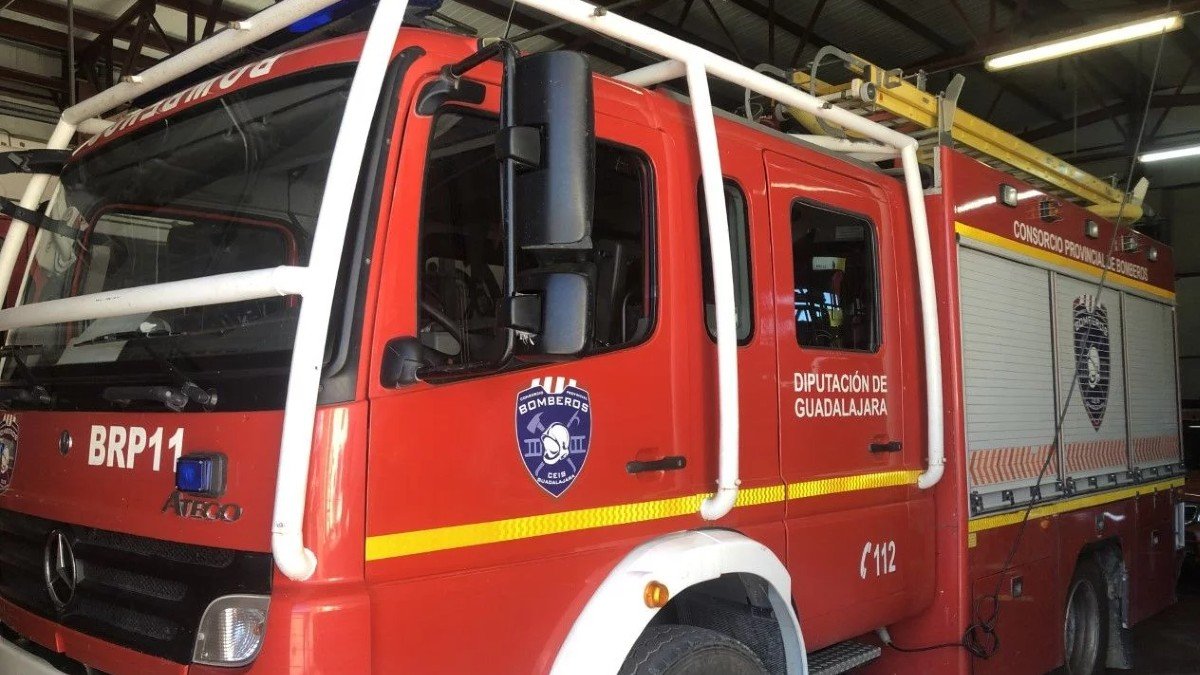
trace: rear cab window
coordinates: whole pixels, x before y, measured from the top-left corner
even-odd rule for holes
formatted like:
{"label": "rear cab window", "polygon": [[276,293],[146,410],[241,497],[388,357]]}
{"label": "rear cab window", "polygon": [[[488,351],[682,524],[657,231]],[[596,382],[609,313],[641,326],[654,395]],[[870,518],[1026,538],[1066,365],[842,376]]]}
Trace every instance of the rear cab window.
{"label": "rear cab window", "polygon": [[875,352],[880,345],[879,312],[875,225],[869,219],[798,199],[792,204],[791,217],[794,291],[794,317],[797,343],[802,347],[834,349],[848,351]]}

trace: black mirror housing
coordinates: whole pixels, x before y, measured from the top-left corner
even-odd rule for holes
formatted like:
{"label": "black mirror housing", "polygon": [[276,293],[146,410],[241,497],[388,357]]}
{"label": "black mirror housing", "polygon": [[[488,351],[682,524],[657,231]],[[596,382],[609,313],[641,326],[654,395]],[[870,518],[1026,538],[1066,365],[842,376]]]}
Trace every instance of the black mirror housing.
{"label": "black mirror housing", "polygon": [[578,52],[549,50],[516,59],[512,126],[536,129],[540,136],[540,147],[528,142],[514,143],[521,138],[510,132],[502,135],[508,148],[521,148],[524,154],[534,147],[541,153],[536,164],[523,156],[514,180],[516,245],[524,250],[575,250],[591,248],[595,169],[595,145],[592,73],[586,58]]}
{"label": "black mirror housing", "polygon": [[[533,284],[537,286],[536,294],[540,318],[537,322],[539,330],[524,332],[528,339],[518,339],[517,351],[523,361],[555,361],[576,356],[583,352],[590,338],[592,294],[591,281],[587,275],[582,273],[557,271],[537,274]],[[526,316],[532,307],[527,303],[525,310]],[[534,295],[522,295],[525,300]],[[526,319],[525,324],[534,323]]]}

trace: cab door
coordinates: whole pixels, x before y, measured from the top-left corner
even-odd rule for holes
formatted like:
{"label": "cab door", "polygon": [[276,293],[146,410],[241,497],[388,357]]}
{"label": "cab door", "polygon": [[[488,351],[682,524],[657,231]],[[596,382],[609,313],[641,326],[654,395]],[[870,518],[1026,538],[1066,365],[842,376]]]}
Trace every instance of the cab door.
{"label": "cab door", "polygon": [[893,222],[891,198],[899,192],[862,179],[873,176],[854,166],[842,173],[808,160],[768,152],[765,156],[775,268],[781,467],[788,486],[787,516],[788,558],[798,609],[809,649],[841,640],[907,615],[920,596],[932,557],[932,509],[929,500],[916,500],[915,482],[923,453],[918,424],[905,419],[919,407],[919,380],[912,371],[918,359],[904,357],[919,329],[915,307],[901,300],[906,283],[911,283],[912,263],[898,261],[896,241],[908,236],[902,222]]}
{"label": "cab door", "polygon": [[660,254],[667,228],[670,164],[662,132],[649,126],[640,109],[619,106],[610,99],[617,85],[597,81],[595,216],[588,262],[594,286],[591,341],[583,356],[555,364],[513,364],[507,369],[438,381],[430,377],[389,387],[378,378],[395,340],[408,340],[426,358],[452,364],[486,361],[499,353],[495,325],[503,268],[498,164],[494,156],[499,69],[488,63],[476,71],[487,92],[482,106],[449,103],[433,111],[411,108],[399,157],[401,173],[388,226],[374,330],[366,504],[366,577],[372,588],[375,661],[380,672],[537,672],[549,665],[570,624],[606,573],[635,545],[659,532],[681,529],[700,521],[690,497],[709,487],[702,464],[691,461],[690,428],[674,423],[688,382],[674,375],[681,365],[670,306],[662,282],[678,273],[674,259]]}

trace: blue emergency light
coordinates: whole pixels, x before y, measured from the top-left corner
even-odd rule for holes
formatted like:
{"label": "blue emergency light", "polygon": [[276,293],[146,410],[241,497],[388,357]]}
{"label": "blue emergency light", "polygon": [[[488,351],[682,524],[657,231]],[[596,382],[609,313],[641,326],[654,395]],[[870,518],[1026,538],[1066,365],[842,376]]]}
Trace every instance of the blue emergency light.
{"label": "blue emergency light", "polygon": [[[296,21],[288,27],[288,31],[295,34],[303,34],[342,18],[362,8],[372,4],[371,0],[340,0],[329,6],[310,15]],[[406,13],[406,19],[419,18],[436,11],[440,8],[444,0],[410,0]]]}
{"label": "blue emergency light", "polygon": [[183,492],[212,497],[220,496],[224,492],[226,483],[226,460],[224,455],[219,453],[190,453],[179,458],[176,463],[176,489]]}

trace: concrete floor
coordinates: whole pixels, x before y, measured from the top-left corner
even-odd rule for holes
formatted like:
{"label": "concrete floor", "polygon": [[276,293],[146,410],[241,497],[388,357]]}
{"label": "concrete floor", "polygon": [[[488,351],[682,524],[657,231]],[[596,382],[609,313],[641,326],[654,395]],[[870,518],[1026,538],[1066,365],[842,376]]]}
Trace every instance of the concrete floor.
{"label": "concrete floor", "polygon": [[1177,603],[1160,614],[1136,626],[1134,630],[1135,667],[1133,671],[1108,670],[1109,674],[1133,673],[1139,675],[1187,675],[1200,674],[1200,566],[1185,571],[1180,583]]}

